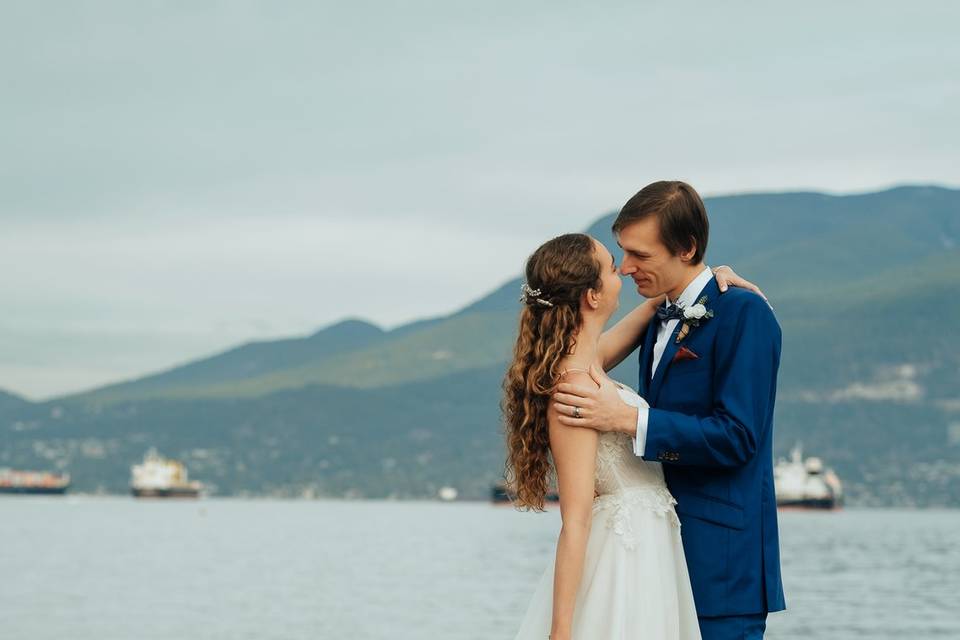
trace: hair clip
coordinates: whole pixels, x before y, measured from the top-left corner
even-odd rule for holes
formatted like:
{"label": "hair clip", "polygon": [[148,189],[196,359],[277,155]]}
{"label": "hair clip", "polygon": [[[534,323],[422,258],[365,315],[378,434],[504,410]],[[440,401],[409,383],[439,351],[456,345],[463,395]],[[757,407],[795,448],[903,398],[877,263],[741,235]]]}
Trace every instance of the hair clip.
{"label": "hair clip", "polygon": [[526,283],[521,284],[521,294],[519,301],[529,304],[533,301],[542,306],[547,307],[554,307],[553,303],[540,297],[543,292],[539,289],[533,289]]}

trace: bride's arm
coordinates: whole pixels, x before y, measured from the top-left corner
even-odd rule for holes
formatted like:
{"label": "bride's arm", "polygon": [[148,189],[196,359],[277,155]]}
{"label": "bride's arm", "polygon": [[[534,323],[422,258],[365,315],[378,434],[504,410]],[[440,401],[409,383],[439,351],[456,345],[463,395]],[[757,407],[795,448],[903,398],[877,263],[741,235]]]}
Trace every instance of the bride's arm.
{"label": "bride's arm", "polygon": [[605,371],[610,371],[639,346],[645,330],[655,314],[656,306],[663,302],[664,295],[647,300],[639,305],[609,329],[602,334],[599,340],[599,352]]}
{"label": "bride's arm", "polygon": [[[570,640],[571,630],[576,596],[580,583],[592,517],[595,463],[599,433],[591,429],[571,429],[560,424],[557,420],[557,415],[552,405],[548,413],[550,447],[556,469],[562,522],[562,527],[557,543],[554,582],[551,638],[557,640]],[[576,372],[569,375],[574,383],[595,385],[587,374]]]}

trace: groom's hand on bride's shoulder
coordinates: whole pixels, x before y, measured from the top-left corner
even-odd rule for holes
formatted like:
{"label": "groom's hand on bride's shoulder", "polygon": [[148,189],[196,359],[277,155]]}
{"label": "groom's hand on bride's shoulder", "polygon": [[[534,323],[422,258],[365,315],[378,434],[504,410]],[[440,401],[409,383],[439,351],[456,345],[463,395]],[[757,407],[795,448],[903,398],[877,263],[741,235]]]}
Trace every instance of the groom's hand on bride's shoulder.
{"label": "groom's hand on bride's shoulder", "polygon": [[615,383],[594,365],[590,367],[590,376],[597,386],[593,388],[571,382],[561,382],[552,396],[552,400],[560,423],[567,426],[589,428],[602,432],[619,431],[636,434],[637,408],[622,401]]}

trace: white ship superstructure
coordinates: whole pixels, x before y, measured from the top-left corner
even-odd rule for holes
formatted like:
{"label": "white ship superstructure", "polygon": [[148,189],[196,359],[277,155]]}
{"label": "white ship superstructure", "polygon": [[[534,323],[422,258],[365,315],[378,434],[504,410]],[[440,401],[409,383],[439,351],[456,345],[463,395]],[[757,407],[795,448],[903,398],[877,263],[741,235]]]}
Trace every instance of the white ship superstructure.
{"label": "white ship superstructure", "polygon": [[131,491],[135,497],[197,497],[203,489],[202,483],[189,480],[187,469],[181,462],[163,457],[152,447],[147,453],[142,463],[133,465],[131,469]]}
{"label": "white ship superstructure", "polygon": [[778,507],[789,507],[831,509],[841,506],[843,495],[842,484],[832,469],[825,468],[821,459],[816,457],[803,458],[802,448],[799,444],[792,450],[790,459],[780,459],[774,467],[775,490]]}

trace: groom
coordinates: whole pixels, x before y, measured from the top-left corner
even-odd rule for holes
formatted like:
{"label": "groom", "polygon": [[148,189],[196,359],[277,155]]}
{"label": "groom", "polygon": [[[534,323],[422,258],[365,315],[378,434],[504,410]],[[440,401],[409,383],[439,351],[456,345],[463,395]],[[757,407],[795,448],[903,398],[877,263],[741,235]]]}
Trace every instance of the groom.
{"label": "groom", "polygon": [[563,382],[553,397],[563,424],[605,431],[621,431],[633,436],[636,456],[662,463],[668,487],[676,499],[682,538],[703,640],[763,638],[767,613],[786,609],[780,574],[778,529],[772,465],[772,424],[782,331],[765,299],[745,289],[731,288],[722,295],[710,269],[703,263],[708,237],[708,218],[701,198],[690,185],[675,180],[649,184],[625,204],[612,228],[624,253],[621,274],[632,277],[640,294],[648,298],[666,294],[666,300],[649,326],[640,349],[639,392],[652,407],[638,409],[623,403],[608,378],[593,370],[599,390]]}

